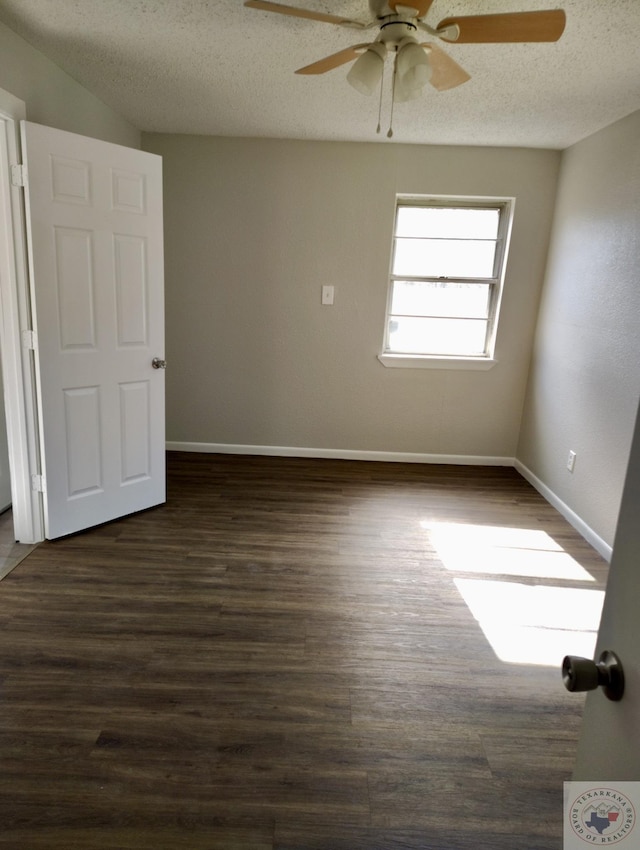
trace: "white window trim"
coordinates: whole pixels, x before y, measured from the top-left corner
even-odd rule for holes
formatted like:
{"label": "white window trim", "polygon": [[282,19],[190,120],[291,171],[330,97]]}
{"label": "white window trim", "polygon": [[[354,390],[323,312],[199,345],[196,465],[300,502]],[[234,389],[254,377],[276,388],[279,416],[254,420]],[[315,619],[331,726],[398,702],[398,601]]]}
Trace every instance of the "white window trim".
{"label": "white window trim", "polygon": [[[498,362],[495,356],[496,339],[505,279],[508,253],[512,228],[515,205],[515,197],[432,195],[415,195],[399,194],[396,198],[390,257],[390,266],[387,281],[387,300],[385,310],[383,338],[383,349],[378,355],[378,359],[383,366],[393,368],[444,369],[463,370],[489,370]],[[475,356],[397,353],[386,349],[387,331],[393,280],[392,271],[394,241],[398,206],[412,204],[430,204],[464,206],[499,205],[504,208],[500,218],[499,243],[500,256],[498,261],[499,273],[496,279],[497,292],[492,300],[489,336],[487,342],[486,354]]]}
{"label": "white window trim", "polygon": [[382,353],[378,355],[378,359],[385,367],[398,368],[439,369],[464,370],[474,370],[485,371],[490,369],[499,362],[493,357],[486,356],[468,357],[445,355],[422,355]]}

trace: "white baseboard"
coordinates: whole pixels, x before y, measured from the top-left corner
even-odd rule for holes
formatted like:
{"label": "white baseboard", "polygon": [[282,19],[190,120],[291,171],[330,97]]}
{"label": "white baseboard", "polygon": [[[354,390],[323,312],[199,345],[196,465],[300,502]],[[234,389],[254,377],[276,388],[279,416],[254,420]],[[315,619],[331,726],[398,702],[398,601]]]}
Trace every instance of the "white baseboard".
{"label": "white baseboard", "polygon": [[584,538],[607,562],[611,562],[612,546],[607,543],[589,526],[565,503],[530,470],[516,458],[514,465],[516,469]]}
{"label": "white baseboard", "polygon": [[412,463],[468,465],[501,466],[514,466],[514,457],[504,457],[433,454],[394,452],[351,450],[293,447],[228,444],[172,441],[166,443],[166,450],[171,451],[272,456],[355,460]]}

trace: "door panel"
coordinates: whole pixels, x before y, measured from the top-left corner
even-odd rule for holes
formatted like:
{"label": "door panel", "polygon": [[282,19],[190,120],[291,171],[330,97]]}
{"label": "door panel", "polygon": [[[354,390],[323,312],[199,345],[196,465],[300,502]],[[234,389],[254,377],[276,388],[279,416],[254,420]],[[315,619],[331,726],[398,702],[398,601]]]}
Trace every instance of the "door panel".
{"label": "door panel", "polygon": [[23,147],[28,176],[27,211],[34,317],[37,339],[37,366],[45,489],[46,536],[51,539],[165,502],[164,372],[151,366],[153,357],[164,357],[163,270],[161,158],[155,155],[23,122]]}
{"label": "door panel", "polygon": [[119,385],[120,400],[122,447],[122,483],[129,484],[149,478],[151,473],[150,463],[151,447],[149,442],[150,426],[149,418],[150,400],[150,382],[133,382]]}

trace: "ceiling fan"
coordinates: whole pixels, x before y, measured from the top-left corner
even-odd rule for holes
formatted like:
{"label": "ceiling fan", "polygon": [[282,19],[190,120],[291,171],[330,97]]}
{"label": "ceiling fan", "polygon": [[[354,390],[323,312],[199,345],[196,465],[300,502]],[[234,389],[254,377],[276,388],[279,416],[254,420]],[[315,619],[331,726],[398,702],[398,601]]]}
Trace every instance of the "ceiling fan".
{"label": "ceiling fan", "polygon": [[564,30],[566,18],[563,10],[552,10],[449,17],[441,20],[435,28],[424,21],[434,0],[369,0],[370,17],[366,22],[289,6],[267,0],[246,0],[244,5],[250,8],[363,30],[378,27],[379,35],[370,43],[356,44],[299,69],[295,73],[309,75],[322,74],[349,62],[355,62],[347,76],[348,82],[362,94],[372,94],[382,79],[385,57],[395,53],[393,96],[396,101],[407,101],[418,97],[427,81],[439,91],[455,88],[470,79],[470,75],[433,41],[419,41],[417,37],[424,31],[432,38],[453,44],[468,43],[554,42],[560,38]]}

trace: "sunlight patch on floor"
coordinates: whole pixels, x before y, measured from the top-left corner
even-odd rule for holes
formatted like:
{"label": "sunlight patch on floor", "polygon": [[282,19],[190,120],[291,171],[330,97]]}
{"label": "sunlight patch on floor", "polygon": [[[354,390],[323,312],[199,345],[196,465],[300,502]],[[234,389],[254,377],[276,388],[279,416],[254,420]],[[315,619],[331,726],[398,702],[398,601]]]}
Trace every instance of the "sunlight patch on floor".
{"label": "sunlight patch on floor", "polygon": [[559,667],[566,654],[593,657],[605,591],[573,584],[591,584],[596,580],[544,530],[422,521],[421,526],[428,532],[430,541],[445,568],[459,574],[483,574],[483,578],[453,577],[455,585],[499,659],[505,662]]}
{"label": "sunlight patch on floor", "polygon": [[527,585],[503,581],[455,579],[455,585],[499,658],[506,662],[560,666],[565,655],[569,654],[593,658],[604,596],[604,591],[588,589]]}
{"label": "sunlight patch on floor", "polygon": [[533,578],[564,579],[594,582],[594,578],[547,533],[541,530],[504,527],[422,522],[421,526],[427,531],[441,561],[447,569],[460,572],[471,572],[510,576],[525,576]]}

